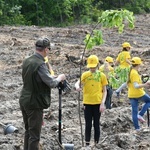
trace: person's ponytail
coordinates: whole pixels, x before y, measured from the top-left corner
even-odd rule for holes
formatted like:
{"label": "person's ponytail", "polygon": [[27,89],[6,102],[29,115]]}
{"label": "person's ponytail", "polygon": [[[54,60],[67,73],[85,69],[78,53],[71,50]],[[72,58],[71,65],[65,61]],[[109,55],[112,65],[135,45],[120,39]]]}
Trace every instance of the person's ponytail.
{"label": "person's ponytail", "polygon": [[132,64],[129,70],[127,81],[127,85],[130,81],[130,74],[133,68],[137,66],[139,64]]}
{"label": "person's ponytail", "polygon": [[129,70],[127,81],[127,85],[130,81],[130,75],[132,68],[133,70],[133,65],[132,65]]}

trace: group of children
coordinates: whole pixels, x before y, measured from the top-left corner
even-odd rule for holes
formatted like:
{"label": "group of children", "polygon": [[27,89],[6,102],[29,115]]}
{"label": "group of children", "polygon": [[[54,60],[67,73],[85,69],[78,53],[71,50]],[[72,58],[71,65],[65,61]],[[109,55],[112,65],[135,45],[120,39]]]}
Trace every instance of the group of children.
{"label": "group of children", "polygon": [[[141,77],[138,71],[139,67],[141,66],[142,62],[141,58],[137,57],[131,57],[130,53],[131,45],[127,42],[122,43],[122,51],[118,55],[115,61],[112,57],[108,56],[105,58],[104,64],[99,67],[99,58],[95,55],[90,55],[87,60],[87,67],[89,70],[84,72],[81,76],[79,80],[75,83],[75,87],[77,91],[83,91],[84,119],[85,117],[85,141],[87,149],[90,147],[91,134],[92,124],[93,122],[94,130],[94,140],[95,144],[99,144],[100,134],[100,117],[102,112],[106,109],[111,109],[111,100],[113,92],[112,77],[117,76],[118,80],[121,85],[118,89],[114,91],[118,97],[121,90],[126,87],[128,88],[128,97],[130,101],[132,109],[132,118],[134,127],[137,132],[141,131],[140,130],[139,122],[137,121],[145,122],[143,116],[147,110],[150,106],[150,96],[143,89],[150,87],[150,81],[146,82],[147,83],[142,83]],[[115,71],[114,67],[119,66],[119,72],[122,72],[124,74],[124,78],[121,79],[118,75],[119,74],[115,75]],[[139,101],[143,101],[145,103],[139,112],[138,105]],[[50,72],[54,77],[54,73],[51,66],[49,65]],[[45,58],[45,64],[49,61]]]}
{"label": "group of children", "polygon": [[[118,55],[115,62],[114,62],[113,58],[109,56],[105,58],[105,61],[103,65],[99,67],[99,58],[95,55],[90,55],[87,60],[87,68],[89,68],[89,70],[84,72],[81,76],[81,78],[75,83],[75,87],[77,91],[83,91],[84,119],[85,117],[85,140],[87,148],[87,150],[90,144],[92,124],[93,121],[94,131],[94,141],[96,145],[99,141],[100,135],[100,124],[99,124],[101,113],[105,110],[105,106],[106,104],[106,108],[110,109],[111,107],[111,100],[112,90],[110,90],[112,86],[110,81],[111,75],[115,73],[114,70],[113,65],[117,66],[118,65],[119,65],[120,71],[129,70],[124,72],[126,73],[126,74],[124,79],[123,79],[121,87],[117,90],[115,92],[118,96],[120,91],[120,90],[125,87],[129,88],[128,89],[128,97],[130,101],[132,109],[132,118],[134,126],[136,132],[139,132],[140,130],[139,122],[137,121],[145,122],[143,116],[147,110],[150,106],[150,97],[144,90],[144,88],[150,87],[150,81],[145,82],[147,83],[142,83],[141,77],[138,71],[139,67],[141,66],[142,62],[141,58],[137,57],[132,57],[131,59],[130,51],[130,47],[131,49],[130,43],[126,42],[122,44],[123,49],[122,50]],[[139,101],[143,101],[145,103],[140,111],[138,109],[138,105]]]}

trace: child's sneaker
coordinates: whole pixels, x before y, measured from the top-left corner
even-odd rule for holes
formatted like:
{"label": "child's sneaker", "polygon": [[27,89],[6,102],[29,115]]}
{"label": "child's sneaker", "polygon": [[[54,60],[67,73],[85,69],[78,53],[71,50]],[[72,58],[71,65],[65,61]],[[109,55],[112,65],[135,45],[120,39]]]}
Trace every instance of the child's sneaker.
{"label": "child's sneaker", "polygon": [[141,130],[142,129],[136,129],[136,131],[138,134]]}
{"label": "child's sneaker", "polygon": [[143,123],[146,122],[144,118],[142,116],[138,115],[138,120]]}
{"label": "child's sneaker", "polygon": [[133,133],[137,135],[139,135],[141,133],[141,129],[136,129]]}
{"label": "child's sneaker", "polygon": [[96,147],[94,148],[100,149],[101,147],[101,145],[96,142],[94,146]]}
{"label": "child's sneaker", "polygon": [[86,146],[85,150],[91,150],[91,148],[88,144],[88,146]]}

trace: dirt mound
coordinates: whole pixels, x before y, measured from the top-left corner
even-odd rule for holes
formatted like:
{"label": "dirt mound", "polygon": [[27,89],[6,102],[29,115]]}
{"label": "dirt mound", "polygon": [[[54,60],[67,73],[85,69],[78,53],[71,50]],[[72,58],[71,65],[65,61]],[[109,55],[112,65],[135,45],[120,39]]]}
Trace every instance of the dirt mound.
{"label": "dirt mound", "polygon": [[[36,39],[42,36],[47,36],[51,39],[52,49],[49,58],[56,75],[61,73],[65,73],[72,88],[71,92],[67,94],[63,93],[62,100],[62,121],[63,125],[62,132],[62,143],[73,143],[75,146],[74,150],[78,150],[82,149],[81,128],[79,118],[79,102],[81,107],[80,109],[83,131],[84,133],[84,123],[81,94],[79,98],[79,93],[74,90],[74,84],[80,75],[80,64],[83,72],[86,68],[84,62],[80,63],[80,56],[81,56],[85,46],[83,42],[86,34],[91,32],[94,25],[79,25],[70,27],[62,28],[46,27],[42,28],[34,26],[27,27],[27,26],[14,27],[6,26],[0,27],[0,78],[1,76],[0,85],[0,99],[1,103],[0,108],[0,115],[1,123],[6,124],[12,124],[19,129],[19,133],[4,135],[0,137],[0,149],[7,150],[19,150],[23,149],[23,142],[24,126],[21,113],[18,102],[19,100],[19,95],[22,87],[21,70],[22,60],[34,52],[34,43]],[[113,94],[113,105],[111,110],[107,110],[102,114],[101,121],[101,142],[98,146],[93,148],[95,150],[99,149],[104,150],[119,150],[123,149],[146,150],[150,149],[149,139],[150,131],[146,124],[140,124],[143,128],[140,134],[134,134],[133,126],[131,118],[131,107],[128,100],[126,91],[121,94],[121,98],[119,101]],[[150,60],[150,14],[136,16],[135,30],[125,29],[124,33],[120,34],[114,29],[103,29],[105,44],[96,47],[90,51],[86,51],[85,58],[92,54],[98,55],[101,61],[107,56],[109,55],[115,58],[121,49],[121,44],[125,41],[129,41],[132,46],[132,56],[140,56],[144,61],[144,65],[140,73],[145,73],[150,74],[150,70],[149,66]],[[52,101],[50,109],[44,110],[45,115],[49,115],[49,117],[44,119],[44,124],[42,128],[41,141],[41,149],[46,150],[59,150],[58,137],[58,88],[52,90]],[[0,130],[1,136],[3,133],[3,129],[1,126]],[[99,25],[96,29],[102,29]],[[51,110],[51,116],[49,113]],[[145,115],[145,119],[147,119]]]}

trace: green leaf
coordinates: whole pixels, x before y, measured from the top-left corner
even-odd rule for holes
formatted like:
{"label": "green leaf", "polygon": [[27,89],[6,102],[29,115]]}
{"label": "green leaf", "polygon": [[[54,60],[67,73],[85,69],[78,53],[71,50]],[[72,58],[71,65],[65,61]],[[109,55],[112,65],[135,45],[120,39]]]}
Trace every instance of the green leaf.
{"label": "green leaf", "polygon": [[[134,13],[127,10],[122,10],[122,9],[120,10],[107,10],[103,12],[102,13],[101,17],[98,18],[100,24],[101,22],[102,27],[111,28],[116,27],[118,28],[118,32],[121,33],[123,32],[125,26],[124,21],[125,20],[127,20],[128,24],[128,27],[132,29],[134,28],[134,19],[135,21],[133,14]],[[95,46],[100,45],[104,43],[103,36],[102,37],[102,32],[99,30],[95,30],[94,32],[93,30],[93,34],[90,38],[90,34],[86,35],[86,37],[84,41],[87,46],[86,47],[90,49],[92,49],[94,45]]]}

